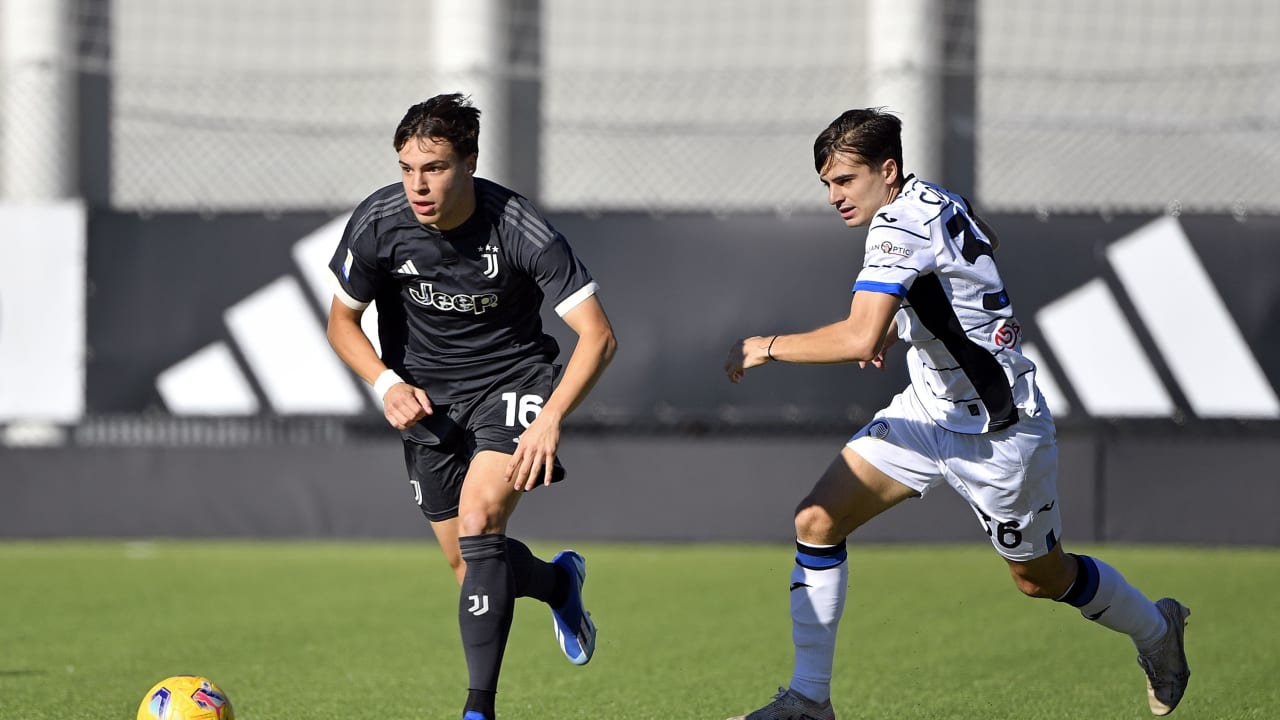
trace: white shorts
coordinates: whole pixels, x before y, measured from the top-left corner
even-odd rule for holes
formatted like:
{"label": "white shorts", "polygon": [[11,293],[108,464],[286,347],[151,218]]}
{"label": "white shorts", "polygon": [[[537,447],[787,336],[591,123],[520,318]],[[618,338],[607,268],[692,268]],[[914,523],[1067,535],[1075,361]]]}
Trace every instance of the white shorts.
{"label": "white shorts", "polygon": [[848,441],[847,446],[879,470],[922,495],[945,481],[970,504],[998,553],[1011,560],[1029,560],[1046,555],[1061,538],[1061,523],[1056,490],[1057,456],[1054,421],[1046,408],[1034,417],[1022,413],[1019,422],[1005,430],[979,435],[960,434],[941,428],[928,416],[911,387],[899,394],[864,427]]}

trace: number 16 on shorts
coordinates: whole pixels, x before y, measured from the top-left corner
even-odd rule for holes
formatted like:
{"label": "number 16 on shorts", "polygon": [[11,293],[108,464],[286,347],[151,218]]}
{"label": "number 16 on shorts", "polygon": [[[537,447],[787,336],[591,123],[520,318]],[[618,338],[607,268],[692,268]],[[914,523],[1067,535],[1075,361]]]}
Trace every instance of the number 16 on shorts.
{"label": "number 16 on shorts", "polygon": [[504,392],[500,397],[506,404],[506,413],[505,424],[510,427],[514,427],[518,419],[521,426],[527,429],[540,413],[544,400],[541,396],[534,394],[528,394],[520,396],[515,392]]}

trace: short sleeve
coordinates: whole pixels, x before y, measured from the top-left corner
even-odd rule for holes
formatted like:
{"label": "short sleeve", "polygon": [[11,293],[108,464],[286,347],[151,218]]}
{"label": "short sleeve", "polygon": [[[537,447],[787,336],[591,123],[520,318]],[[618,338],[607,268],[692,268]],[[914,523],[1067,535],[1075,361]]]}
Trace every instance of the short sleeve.
{"label": "short sleeve", "polygon": [[854,292],[861,291],[880,292],[905,297],[917,277],[932,272],[937,266],[928,229],[903,217],[893,221],[877,216],[868,232],[863,265],[853,287]]}
{"label": "short sleeve", "polygon": [[550,225],[526,200],[517,196],[507,208],[507,217],[518,231],[524,235],[523,241],[516,244],[519,264],[533,279],[554,307],[557,314],[563,316],[583,301],[595,294],[599,288],[587,269],[573,251],[567,239]]}
{"label": "short sleeve", "polygon": [[355,310],[364,310],[376,296],[379,278],[371,235],[370,224],[357,222],[357,215],[353,214],[346,227],[329,265],[335,277],[335,296],[345,305]]}
{"label": "short sleeve", "polygon": [[599,288],[587,269],[575,254],[564,236],[556,232],[551,242],[534,254],[531,270],[532,276],[554,307],[557,314],[563,316],[583,301],[595,294]]}

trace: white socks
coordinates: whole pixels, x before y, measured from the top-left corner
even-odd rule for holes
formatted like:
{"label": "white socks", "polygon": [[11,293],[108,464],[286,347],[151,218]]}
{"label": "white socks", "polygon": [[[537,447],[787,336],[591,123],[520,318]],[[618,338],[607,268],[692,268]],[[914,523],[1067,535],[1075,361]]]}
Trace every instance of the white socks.
{"label": "white socks", "polygon": [[1077,554],[1078,572],[1076,581],[1058,601],[1070,604],[1078,608],[1084,617],[1110,629],[1129,635],[1140,652],[1148,650],[1158,641],[1167,629],[1167,624],[1157,607],[1138,590],[1127,582],[1119,572],[1105,563],[1089,556]]}
{"label": "white socks", "polygon": [[[847,595],[849,573],[845,542],[830,546],[810,545],[797,541],[796,564],[791,575],[790,600],[795,661],[790,689],[818,703],[829,701],[837,631]],[[1074,555],[1078,564],[1077,580],[1058,601],[1076,606],[1085,618],[1130,637],[1139,651],[1150,650],[1166,632],[1167,624],[1157,607],[1110,565],[1089,556]]]}
{"label": "white socks", "polygon": [[790,689],[818,703],[829,701],[837,628],[844,608],[849,575],[845,542],[830,546],[809,545],[797,541],[796,565],[791,575],[790,599],[795,660]]}

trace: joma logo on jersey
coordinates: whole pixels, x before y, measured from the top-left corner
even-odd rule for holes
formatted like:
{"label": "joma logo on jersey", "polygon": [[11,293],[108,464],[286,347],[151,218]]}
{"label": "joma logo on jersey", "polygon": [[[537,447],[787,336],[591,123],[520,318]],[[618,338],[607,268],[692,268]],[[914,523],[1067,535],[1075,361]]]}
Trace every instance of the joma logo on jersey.
{"label": "joma logo on jersey", "polygon": [[499,248],[495,245],[489,242],[482,250],[482,255],[485,261],[485,268],[482,274],[488,278],[494,278],[498,275],[499,268],[497,260],[497,255]]}
{"label": "joma logo on jersey", "polygon": [[418,288],[410,289],[409,294],[415,302],[427,307],[435,307],[441,310],[450,311],[482,313],[498,305],[498,296],[492,293],[480,295],[459,294],[453,295],[434,291],[431,283],[421,282]]}
{"label": "joma logo on jersey", "polygon": [[879,248],[882,253],[897,255],[906,258],[911,256],[913,251],[902,246],[895,245],[887,241],[881,244]]}

